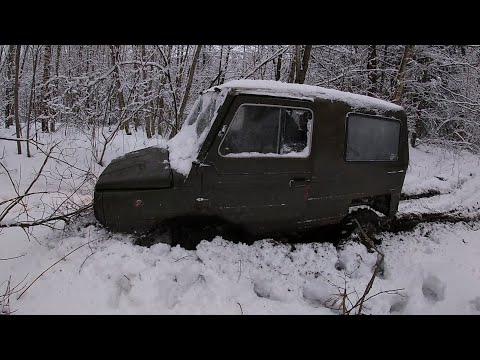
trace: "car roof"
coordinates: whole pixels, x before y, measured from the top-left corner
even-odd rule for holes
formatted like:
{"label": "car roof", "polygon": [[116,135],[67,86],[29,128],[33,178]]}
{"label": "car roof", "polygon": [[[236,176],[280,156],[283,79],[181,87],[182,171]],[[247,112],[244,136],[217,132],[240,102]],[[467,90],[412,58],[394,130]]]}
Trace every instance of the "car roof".
{"label": "car roof", "polygon": [[301,84],[296,84],[270,80],[253,80],[244,79],[240,80],[233,80],[206,90],[205,92],[214,91],[234,91],[238,94],[244,94],[263,95],[308,100],[312,101],[316,98],[329,100],[339,102],[343,102],[349,105],[354,109],[368,109],[397,112],[405,110],[402,107],[387,101],[368,96],[316,86]]}

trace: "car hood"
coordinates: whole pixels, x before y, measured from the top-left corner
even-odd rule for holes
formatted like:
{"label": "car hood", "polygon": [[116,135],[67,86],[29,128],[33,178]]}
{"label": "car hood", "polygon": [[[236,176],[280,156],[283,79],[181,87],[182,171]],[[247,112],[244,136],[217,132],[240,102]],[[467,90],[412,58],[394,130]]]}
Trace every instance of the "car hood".
{"label": "car hood", "polygon": [[116,190],[130,190],[151,189],[168,188],[173,186],[173,176],[169,161],[169,154],[167,149],[152,147],[128,153],[123,156],[113,160],[105,169],[99,177],[95,187],[95,191]]}

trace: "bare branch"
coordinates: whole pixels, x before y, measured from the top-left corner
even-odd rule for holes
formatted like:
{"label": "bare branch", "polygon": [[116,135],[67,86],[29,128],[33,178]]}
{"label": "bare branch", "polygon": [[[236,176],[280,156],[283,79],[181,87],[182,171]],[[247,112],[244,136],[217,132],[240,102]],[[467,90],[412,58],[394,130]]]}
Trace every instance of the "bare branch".
{"label": "bare branch", "polygon": [[244,76],[241,78],[245,79],[249,78],[251,76],[263,66],[269,62],[276,58],[281,54],[282,54],[287,51],[290,46],[286,46],[282,48],[269,57],[268,57],[252,70],[249,72]]}
{"label": "bare branch", "polygon": [[0,260],[7,260],[16,259],[22,257],[26,255],[26,253],[13,257],[5,258],[0,258]]}

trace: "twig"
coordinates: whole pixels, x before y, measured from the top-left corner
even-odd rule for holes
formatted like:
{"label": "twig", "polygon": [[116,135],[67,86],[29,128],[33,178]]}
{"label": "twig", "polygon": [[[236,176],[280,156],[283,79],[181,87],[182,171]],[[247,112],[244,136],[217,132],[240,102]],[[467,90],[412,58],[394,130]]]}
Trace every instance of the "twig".
{"label": "twig", "polygon": [[0,140],[13,141],[30,142],[32,142],[34,144],[45,145],[45,144],[38,142],[32,138],[32,139],[15,138],[15,139],[10,138],[0,137]]}
{"label": "twig", "polygon": [[84,264],[88,259],[89,258],[93,255],[94,255],[94,252],[93,252],[87,256],[82,263],[79,269],[79,275],[80,273],[82,268]]}
{"label": "twig", "polygon": [[[53,150],[58,144],[54,144],[51,148],[44,160],[38,172],[26,190],[25,189],[24,195],[29,193],[30,190],[39,178]],[[20,195],[17,189],[16,192],[18,196],[18,198],[10,204],[4,209],[0,215],[0,221],[4,219],[11,209],[15,207],[23,198],[25,196],[20,196]],[[4,168],[10,178],[10,175],[8,171],[3,164],[0,163],[0,165]],[[12,181],[11,177],[10,180]]]}
{"label": "twig", "polygon": [[243,315],[243,310],[241,305],[238,301],[237,303],[239,306],[241,311],[241,315]]}
{"label": "twig", "polygon": [[239,274],[237,281],[237,283],[239,282],[241,275],[242,270],[241,263],[241,258],[239,261],[239,265],[240,269]]}
{"label": "twig", "polygon": [[271,61],[275,58],[287,51],[289,47],[289,45],[287,45],[279,50],[269,57],[267,58],[263,61],[246,75],[242,77],[242,79],[246,79],[251,76],[258,70],[267,63]]}
{"label": "twig", "polygon": [[1,295],[0,300],[0,314],[4,314],[9,315],[15,312],[17,310],[11,311],[10,306],[10,298],[13,294],[17,293],[22,290],[27,285],[25,284],[19,289],[17,289],[25,280],[28,275],[28,272],[23,279],[12,288],[11,285],[11,276],[10,274],[9,279],[3,282],[0,285],[1,287],[6,281],[7,283],[6,289],[3,295]]}
{"label": "twig", "polygon": [[18,200],[19,198],[22,199],[28,196],[43,194],[51,194],[55,192],[45,191],[40,191],[38,192],[34,192],[17,196],[17,197],[2,201],[1,203],[0,201],[0,206],[12,201]]}
{"label": "twig", "polygon": [[5,293],[2,297],[0,313],[8,315],[11,314],[10,309],[10,294],[11,294],[10,290],[11,278],[11,274],[8,280]]}
{"label": "twig", "polygon": [[17,300],[19,300],[24,293],[38,280],[41,276],[54,266],[71,254],[82,247],[89,244],[90,243],[96,241],[98,241],[98,239],[95,239],[81,245],[73,250],[67,254],[50,266],[34,279],[30,285],[18,296]]}
{"label": "twig", "polygon": [[397,288],[399,289],[386,290],[378,292],[375,294],[365,299],[365,302],[372,298],[381,294],[396,295],[397,295],[403,298],[405,296],[398,292],[404,290],[404,288]]}
{"label": "twig", "polygon": [[0,260],[9,260],[18,258],[22,257],[26,255],[26,253],[13,257],[5,258],[0,258]]}
{"label": "twig", "polygon": [[41,219],[36,221],[30,222],[22,222],[11,224],[0,224],[0,228],[17,227],[26,228],[41,225],[49,226],[46,223],[59,220],[62,220],[66,222],[73,216],[81,213],[88,210],[93,207],[93,203],[84,206],[76,210],[69,213],[56,216],[51,216],[45,219]]}

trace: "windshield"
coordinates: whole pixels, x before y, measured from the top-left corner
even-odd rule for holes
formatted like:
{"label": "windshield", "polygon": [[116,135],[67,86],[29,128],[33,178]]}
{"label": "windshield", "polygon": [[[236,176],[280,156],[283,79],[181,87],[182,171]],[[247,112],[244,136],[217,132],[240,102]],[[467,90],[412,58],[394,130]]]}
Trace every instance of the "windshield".
{"label": "windshield", "polygon": [[182,128],[193,125],[196,127],[196,133],[199,137],[205,129],[210,123],[213,119],[215,113],[219,106],[218,101],[220,97],[218,93],[214,92],[209,92],[203,94],[197,99],[192,108]]}
{"label": "windshield", "polygon": [[205,139],[216,116],[218,109],[224,101],[226,95],[225,91],[219,92],[209,91],[199,96],[194,104],[180,131],[169,141],[170,161],[171,167],[176,171],[186,176],[190,171],[192,163],[197,157],[200,149]]}

